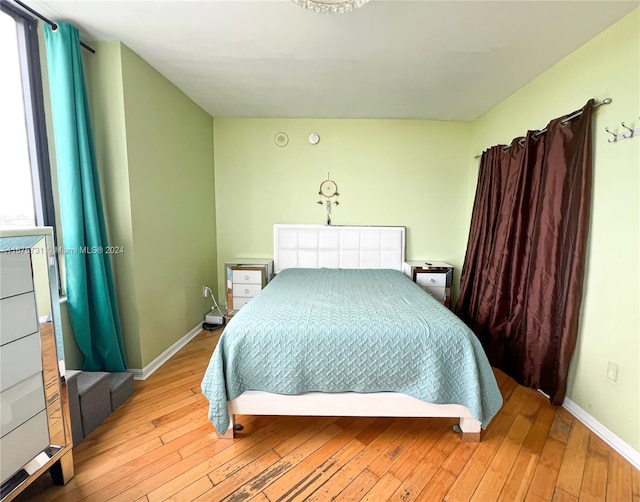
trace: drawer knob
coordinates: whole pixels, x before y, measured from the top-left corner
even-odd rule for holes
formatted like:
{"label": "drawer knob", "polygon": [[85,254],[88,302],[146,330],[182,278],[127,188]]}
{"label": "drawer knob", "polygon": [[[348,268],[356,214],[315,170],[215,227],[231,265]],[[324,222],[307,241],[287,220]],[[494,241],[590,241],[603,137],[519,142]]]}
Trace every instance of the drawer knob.
{"label": "drawer knob", "polygon": [[429,278],[430,282],[436,282],[434,278],[430,278],[430,280]]}
{"label": "drawer knob", "polygon": [[249,276],[247,275],[245,275],[244,278],[245,280],[249,280]]}
{"label": "drawer knob", "polygon": [[248,294],[249,293],[249,289],[245,289],[244,292],[244,293]]}

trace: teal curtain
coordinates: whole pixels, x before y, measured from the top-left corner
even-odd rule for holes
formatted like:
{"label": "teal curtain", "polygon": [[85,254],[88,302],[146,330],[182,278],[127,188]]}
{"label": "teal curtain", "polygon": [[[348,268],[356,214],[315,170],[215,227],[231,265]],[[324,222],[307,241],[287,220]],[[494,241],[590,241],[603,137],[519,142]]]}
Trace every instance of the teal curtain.
{"label": "teal curtain", "polygon": [[54,132],[65,265],[67,299],[71,322],[77,343],[84,356],[83,370],[117,372],[126,370],[126,360],[108,247],[87,95],[84,78],[78,31],[74,26],[59,22],[55,31],[48,25],[44,26]]}

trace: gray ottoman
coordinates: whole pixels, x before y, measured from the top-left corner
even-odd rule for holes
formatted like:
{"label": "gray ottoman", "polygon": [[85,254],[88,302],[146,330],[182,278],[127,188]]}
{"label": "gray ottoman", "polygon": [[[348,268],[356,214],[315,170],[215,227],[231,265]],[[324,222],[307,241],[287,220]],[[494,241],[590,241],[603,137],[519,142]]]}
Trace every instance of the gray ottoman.
{"label": "gray ottoman", "polygon": [[77,380],[78,376],[81,372],[77,370],[67,370],[65,372],[65,378],[69,403],[71,432],[74,447],[78,446],[84,438],[82,427],[82,422],[78,390],[78,384]]}
{"label": "gray ottoman", "polygon": [[111,402],[111,410],[113,411],[125,402],[134,392],[134,382],[133,373],[123,372],[116,373],[110,373],[109,376],[110,396]]}
{"label": "gray ottoman", "polygon": [[77,384],[80,406],[80,410],[84,437],[88,436],[102,421],[108,417],[111,412],[111,406],[109,382],[109,374],[104,372],[86,372],[82,371],[77,377]]}

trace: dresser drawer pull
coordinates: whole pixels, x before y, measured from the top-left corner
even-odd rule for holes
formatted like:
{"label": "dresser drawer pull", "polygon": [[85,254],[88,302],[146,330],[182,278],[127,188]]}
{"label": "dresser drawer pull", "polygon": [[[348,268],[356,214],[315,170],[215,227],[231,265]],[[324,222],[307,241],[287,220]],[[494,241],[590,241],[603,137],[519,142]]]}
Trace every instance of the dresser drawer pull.
{"label": "dresser drawer pull", "polygon": [[245,294],[249,294],[250,290],[249,289],[245,289],[244,292]]}
{"label": "dresser drawer pull", "polygon": [[244,278],[247,282],[248,281],[250,277],[248,276],[250,275],[245,275]]}

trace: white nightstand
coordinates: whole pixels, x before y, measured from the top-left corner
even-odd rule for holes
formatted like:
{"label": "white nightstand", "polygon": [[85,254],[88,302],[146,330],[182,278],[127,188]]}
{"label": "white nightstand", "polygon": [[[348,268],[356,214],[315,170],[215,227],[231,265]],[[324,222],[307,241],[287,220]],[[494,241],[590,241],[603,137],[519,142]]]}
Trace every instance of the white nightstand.
{"label": "white nightstand", "polygon": [[227,315],[230,316],[240,309],[261,291],[273,277],[273,260],[261,258],[241,258],[225,263],[227,290]]}
{"label": "white nightstand", "polygon": [[404,272],[425,291],[444,304],[447,308],[451,309],[451,299],[453,276],[454,267],[446,262],[428,261],[407,261],[404,265]]}

